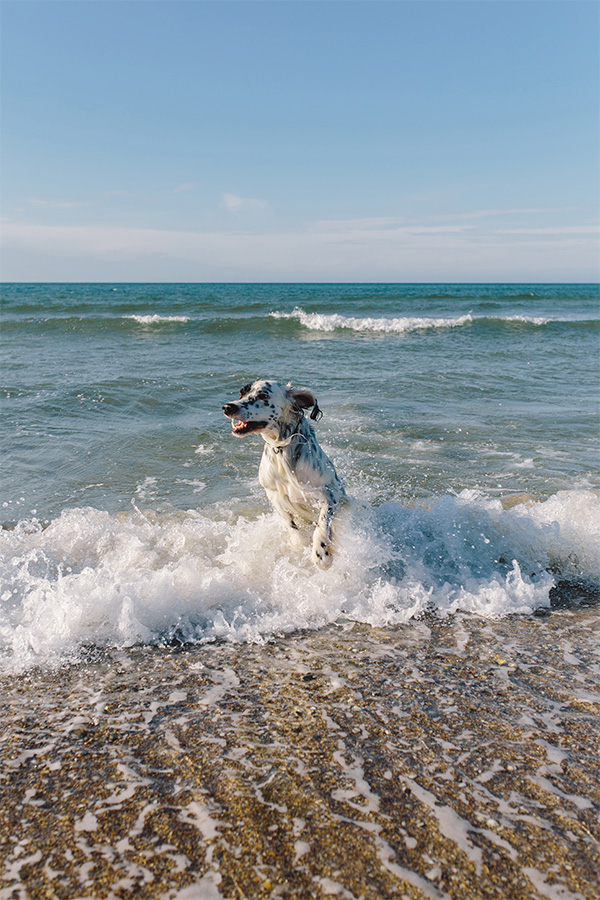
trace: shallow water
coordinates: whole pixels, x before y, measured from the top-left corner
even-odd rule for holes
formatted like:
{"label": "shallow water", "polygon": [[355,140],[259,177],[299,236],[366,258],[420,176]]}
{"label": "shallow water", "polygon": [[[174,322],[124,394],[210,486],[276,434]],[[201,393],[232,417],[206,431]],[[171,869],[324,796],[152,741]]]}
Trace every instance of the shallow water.
{"label": "shallow water", "polygon": [[6,680],[0,712],[3,801],[0,805],[0,853],[3,863],[0,898],[160,898],[196,900],[363,898],[367,900],[497,898],[504,900],[595,900],[599,893],[600,671],[597,606],[485,621],[466,613],[383,628],[338,625],[274,640],[265,647],[241,643],[177,649],[142,647],[102,652],[91,646],[78,666]]}

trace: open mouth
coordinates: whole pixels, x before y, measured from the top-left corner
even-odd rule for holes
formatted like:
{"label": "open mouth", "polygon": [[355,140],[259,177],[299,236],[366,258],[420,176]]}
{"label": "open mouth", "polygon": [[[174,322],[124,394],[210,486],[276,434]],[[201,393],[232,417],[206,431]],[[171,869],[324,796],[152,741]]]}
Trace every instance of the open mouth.
{"label": "open mouth", "polygon": [[267,426],[268,422],[256,421],[250,421],[246,422],[236,419],[232,419],[232,433],[239,436],[263,429]]}

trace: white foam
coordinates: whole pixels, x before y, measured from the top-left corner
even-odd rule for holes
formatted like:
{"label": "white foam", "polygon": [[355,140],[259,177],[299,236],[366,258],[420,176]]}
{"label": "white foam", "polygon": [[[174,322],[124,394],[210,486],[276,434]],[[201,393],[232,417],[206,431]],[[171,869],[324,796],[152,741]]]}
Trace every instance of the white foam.
{"label": "white foam", "polygon": [[545,317],[521,315],[495,316],[473,316],[471,312],[457,317],[428,317],[408,316],[395,318],[377,317],[355,317],[336,314],[309,313],[297,306],[291,313],[275,311],[270,313],[271,317],[283,319],[297,319],[305,328],[316,331],[332,332],[338,329],[345,329],[357,332],[376,332],[392,334],[401,334],[422,330],[455,328],[479,322],[516,323],[538,326],[546,325],[552,320]]}
{"label": "white foam", "polygon": [[0,669],[21,672],[36,664],[55,665],[79,657],[83,645],[120,646],[177,639],[204,642],[219,639],[260,642],[292,631],[347,620],[381,626],[404,623],[428,609],[446,615],[462,609],[492,619],[549,605],[549,591],[558,578],[600,583],[600,500],[590,491],[564,491],[541,503],[530,501],[504,509],[501,502],[469,490],[455,496],[445,496],[417,508],[391,501],[376,508],[358,505],[340,520],[337,551],[333,567],[324,574],[312,565],[308,548],[292,549],[280,519],[273,512],[240,518],[226,505],[169,514],[147,511],[115,516],[92,508],[68,509],[45,529],[34,519],[21,522],[13,531],[0,531]]}
{"label": "white foam", "polygon": [[160,894],[160,900],[226,900],[219,891],[217,886],[221,883],[221,874],[210,870],[197,881],[180,890],[174,889],[176,893],[173,893],[173,889],[164,894]]}
{"label": "white foam", "polygon": [[585,900],[584,895],[578,891],[573,891],[565,885],[557,881],[548,882],[548,873],[544,873],[532,866],[524,866],[523,871],[540,896],[549,900]]}
{"label": "white foam", "polygon": [[123,318],[134,320],[139,324],[144,325],[150,325],[174,322],[182,322],[184,323],[189,321],[189,317],[185,316],[163,316],[156,314],[148,315],[128,315]]}
{"label": "white foam", "polygon": [[295,318],[305,327],[312,330],[331,332],[337,329],[348,329],[359,332],[365,332],[403,333],[421,329],[444,328],[452,328],[470,323],[472,318],[470,313],[456,318],[406,317],[394,318],[366,317],[362,318],[345,316],[337,314],[330,314],[308,313],[300,308],[295,308],[292,313],[273,312],[269,315],[275,318]]}
{"label": "white foam", "polygon": [[547,324],[552,320],[544,317],[535,317],[523,315],[511,315],[513,316],[499,317],[492,317],[494,321],[516,322],[525,324],[529,324],[541,326]]}
{"label": "white foam", "polygon": [[451,807],[438,803],[434,794],[422,787],[414,780],[405,776],[401,776],[401,780],[406,784],[417,799],[429,808],[437,820],[440,833],[445,837],[453,841],[474,865],[479,877],[481,870],[483,858],[482,850],[471,841],[469,834],[472,827],[469,821],[463,818]]}
{"label": "white foam", "polygon": [[332,798],[343,802],[349,806],[365,814],[379,811],[380,797],[373,792],[365,776],[362,757],[355,754],[349,754],[352,758],[352,762],[348,763],[346,759],[347,752],[344,742],[340,741],[338,744],[339,750],[333,753],[333,758],[339,765],[345,779],[354,782],[354,787],[348,789],[340,788],[331,792]]}

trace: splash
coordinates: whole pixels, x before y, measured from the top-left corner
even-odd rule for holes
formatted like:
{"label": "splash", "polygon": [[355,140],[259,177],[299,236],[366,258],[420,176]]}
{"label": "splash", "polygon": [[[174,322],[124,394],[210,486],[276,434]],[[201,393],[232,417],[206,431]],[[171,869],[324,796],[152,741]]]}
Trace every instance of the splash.
{"label": "splash", "polygon": [[550,605],[550,591],[560,579],[600,585],[600,499],[590,491],[564,491],[540,503],[529,501],[505,508],[501,502],[470,490],[455,496],[445,496],[415,508],[392,501],[378,507],[354,506],[339,522],[336,557],[332,569],[324,573],[313,568],[308,550],[291,548],[280,520],[272,513],[240,518],[223,503],[198,511],[163,513],[141,511],[117,516],[91,508],[69,509],[44,528],[36,519],[23,521],[14,529],[0,533],[2,585],[0,589],[0,667],[6,671],[23,671],[37,664],[55,666],[79,658],[85,646],[110,647],[178,641],[260,642],[301,629],[317,629],[332,622],[353,621],[379,626],[402,624],[427,611],[445,615],[462,610],[493,619]]}

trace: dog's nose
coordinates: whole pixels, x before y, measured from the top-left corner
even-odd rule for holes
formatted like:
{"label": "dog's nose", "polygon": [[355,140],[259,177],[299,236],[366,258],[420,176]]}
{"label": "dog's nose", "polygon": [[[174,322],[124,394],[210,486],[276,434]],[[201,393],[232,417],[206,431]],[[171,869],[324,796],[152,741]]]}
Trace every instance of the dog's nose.
{"label": "dog's nose", "polygon": [[222,408],[225,415],[230,416],[232,416],[236,411],[236,405],[232,403],[226,403],[228,404],[224,404]]}

